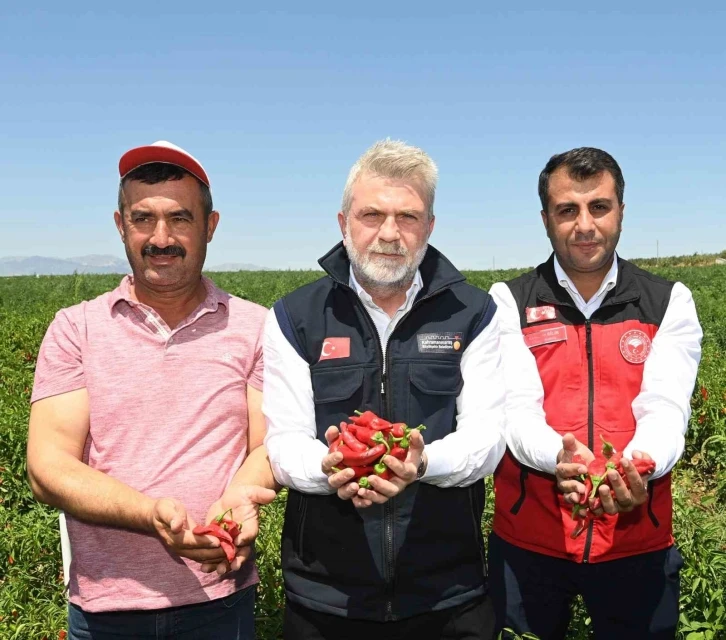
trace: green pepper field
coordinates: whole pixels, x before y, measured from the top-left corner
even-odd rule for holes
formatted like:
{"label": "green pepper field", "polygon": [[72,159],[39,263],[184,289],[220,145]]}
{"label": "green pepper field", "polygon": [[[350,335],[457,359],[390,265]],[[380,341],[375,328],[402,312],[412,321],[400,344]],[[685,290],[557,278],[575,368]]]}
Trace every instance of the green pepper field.
{"label": "green pepper field", "polygon": [[[58,309],[92,298],[115,287],[121,277],[112,274],[0,278],[0,532],[0,640],[64,638],[66,621],[57,512],[35,501],[26,481],[25,451],[30,396],[37,353],[46,328]],[[704,333],[702,362],[692,400],[692,412],[685,455],[674,471],[675,537],[685,560],[682,578],[680,639],[691,640],[726,639],[726,265],[702,265],[695,258],[638,261],[641,266],[669,279],[682,281],[693,292]],[[261,581],[257,602],[257,637],[266,640],[280,637],[284,592],[279,562],[279,541],[285,502],[284,491],[263,513],[257,548]],[[210,273],[214,281],[225,290],[268,307],[286,293],[321,276],[320,271]],[[524,270],[466,273],[471,283],[486,289],[495,281],[510,279]],[[576,603],[569,638],[588,639],[589,621],[584,610]],[[491,498],[481,526],[487,530],[491,516]]]}

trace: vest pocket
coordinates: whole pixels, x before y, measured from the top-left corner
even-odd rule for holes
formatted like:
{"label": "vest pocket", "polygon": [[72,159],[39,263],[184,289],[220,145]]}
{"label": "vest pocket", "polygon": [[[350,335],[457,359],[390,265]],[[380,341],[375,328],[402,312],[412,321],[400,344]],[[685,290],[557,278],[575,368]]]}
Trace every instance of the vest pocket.
{"label": "vest pocket", "polygon": [[337,366],[311,370],[311,379],[313,390],[318,438],[325,443],[325,432],[331,425],[338,427],[342,419],[346,420],[356,409],[363,410],[368,407],[364,405],[365,369],[361,366],[341,368]]}
{"label": "vest pocket", "polygon": [[427,442],[443,437],[455,429],[456,399],[463,387],[463,380],[458,363],[423,362],[409,364],[409,378],[411,385],[411,392],[409,400],[408,422],[409,426],[426,425],[427,429],[423,434]]}
{"label": "vest pocket", "polygon": [[311,371],[311,378],[315,403],[329,403],[347,400],[362,386],[364,373],[362,368],[349,369],[331,368]]}

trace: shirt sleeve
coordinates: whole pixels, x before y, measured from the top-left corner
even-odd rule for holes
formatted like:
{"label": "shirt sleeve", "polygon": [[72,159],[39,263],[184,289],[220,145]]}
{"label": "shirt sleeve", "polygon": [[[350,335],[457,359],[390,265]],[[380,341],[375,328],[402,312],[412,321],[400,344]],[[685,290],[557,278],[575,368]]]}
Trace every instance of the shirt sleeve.
{"label": "shirt sleeve", "polygon": [[247,383],[258,391],[263,391],[264,367],[264,353],[263,346],[265,322],[263,315],[255,344],[251,369],[247,378]]}
{"label": "shirt sleeve", "polygon": [[457,399],[457,422],[456,431],[439,440],[426,445],[427,469],[421,481],[444,488],[467,486],[494,472],[505,451],[504,433],[505,419],[505,391],[501,373],[501,361],[499,347],[499,324],[496,311],[490,322],[471,343],[462,356],[460,367],[464,385]]}
{"label": "shirt sleeve", "polygon": [[270,310],[266,318],[263,346],[265,355],[264,360],[263,409],[267,426],[265,441],[273,473],[279,483],[305,493],[318,494],[328,494],[334,492],[321,468],[322,459],[329,449],[317,438],[313,392],[309,365],[295,350],[285,337],[280,329],[274,310]]}
{"label": "shirt sleeve", "polygon": [[520,463],[545,473],[554,474],[559,452],[562,448],[562,437],[547,424],[543,407],[544,391],[535,358],[525,343],[521,328],[518,306],[508,286],[503,283],[495,283],[489,291],[497,305],[500,325],[500,341],[506,393],[506,426],[505,435],[508,448]]}
{"label": "shirt sleeve", "polygon": [[86,385],[82,359],[81,342],[78,329],[72,320],[67,310],[61,310],[56,315],[49,327],[42,342],[37,360],[31,403],[53,396],[84,388]]}
{"label": "shirt sleeve", "polygon": [[702,332],[691,293],[682,283],[676,283],[672,289],[669,304],[660,327],[652,341],[651,351],[644,365],[643,378],[639,395],[633,401],[632,408],[636,423],[636,430],[633,438],[623,452],[626,457],[632,457],[633,450],[641,451],[651,456],[656,463],[653,479],[669,473],[683,453],[688,422],[691,410],[690,403],[701,355]]}

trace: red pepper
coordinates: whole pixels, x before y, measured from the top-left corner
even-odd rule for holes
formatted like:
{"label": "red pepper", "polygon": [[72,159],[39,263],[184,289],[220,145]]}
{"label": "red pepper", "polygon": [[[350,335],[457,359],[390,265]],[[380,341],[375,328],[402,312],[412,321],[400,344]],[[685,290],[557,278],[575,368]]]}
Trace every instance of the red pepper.
{"label": "red pepper", "polygon": [[351,450],[359,452],[365,451],[368,449],[367,445],[360,441],[352,432],[347,429],[348,425],[343,420],[340,425],[341,436],[345,445],[347,445]]}
{"label": "red pepper", "polygon": [[388,454],[401,461],[405,461],[407,454],[407,450],[397,444],[391,448],[391,450]]}
{"label": "red pepper", "polygon": [[655,469],[655,461],[641,458],[630,460],[633,465],[638,473],[641,475],[652,473]]}
{"label": "red pepper", "polygon": [[240,528],[238,524],[234,521],[227,518],[221,520],[217,520],[221,527],[229,533],[233,540],[238,536],[240,532]]}
{"label": "red pepper", "polygon": [[235,558],[236,550],[231,534],[220,526],[217,522],[213,521],[206,525],[198,525],[193,530],[194,535],[210,535],[219,539],[221,548],[225,553],[227,559],[230,563]]}
{"label": "red pepper", "polygon": [[363,443],[370,446],[374,446],[380,443],[374,439],[375,435],[376,434],[381,432],[374,430],[369,427],[357,426],[355,429],[355,435],[358,440]]}
{"label": "red pepper", "polygon": [[351,422],[358,426],[362,426],[366,427],[370,426],[371,421],[377,418],[376,414],[371,411],[366,411],[362,413],[356,410],[356,416],[350,416]]}
{"label": "red pepper", "polygon": [[408,427],[405,423],[393,423],[391,426],[391,431],[392,435],[396,438],[402,438],[406,435]]}
{"label": "red pepper", "polygon": [[380,444],[362,452],[357,452],[353,451],[344,445],[340,448],[344,455],[342,462],[349,466],[359,466],[369,464],[377,459],[382,455],[386,453],[387,449],[386,444]]}
{"label": "red pepper", "polygon": [[[636,459],[630,460],[631,464],[634,466],[639,475],[650,475],[655,469],[655,462],[652,460],[641,459]],[[629,481],[624,469],[620,464],[619,471],[625,482],[626,486],[630,487]]]}
{"label": "red pepper", "polygon": [[379,431],[386,431],[391,429],[392,425],[390,422],[385,420],[381,418],[376,418],[370,422],[369,426],[373,429]]}
{"label": "red pepper", "polygon": [[[383,468],[380,472],[376,470],[376,474],[381,478],[385,480],[389,480],[394,477],[395,474],[389,469],[383,465],[382,464]],[[378,465],[375,466],[378,468]]]}
{"label": "red pepper", "polygon": [[585,480],[585,487],[586,491],[585,491],[584,495],[580,496],[580,500],[579,505],[587,505],[590,495],[593,490],[593,483],[591,478],[587,477]]}
{"label": "red pepper", "polygon": [[365,476],[370,475],[374,473],[374,468],[371,464],[366,466],[354,466],[348,467],[353,469],[354,473],[353,480],[359,479]]}
{"label": "red pepper", "polygon": [[608,460],[607,466],[615,469],[619,471],[619,466],[621,462],[622,458],[622,452],[614,452]]}
{"label": "red pepper", "polygon": [[337,451],[344,443],[344,442],[340,436],[338,436],[330,443],[329,448],[329,453],[333,453]]}

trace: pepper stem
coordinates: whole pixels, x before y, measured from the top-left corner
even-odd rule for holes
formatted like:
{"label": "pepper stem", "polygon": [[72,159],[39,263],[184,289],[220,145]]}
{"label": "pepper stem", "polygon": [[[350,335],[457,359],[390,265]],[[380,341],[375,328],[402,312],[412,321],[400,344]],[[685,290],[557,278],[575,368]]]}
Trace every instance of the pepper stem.
{"label": "pepper stem", "polygon": [[223,513],[215,518],[215,521],[219,524],[224,520],[227,513],[232,513],[233,509],[229,508]]}
{"label": "pepper stem", "polygon": [[601,433],[600,436],[603,444],[602,448],[602,452],[605,457],[609,459],[615,453],[615,449],[612,443],[606,440]]}

